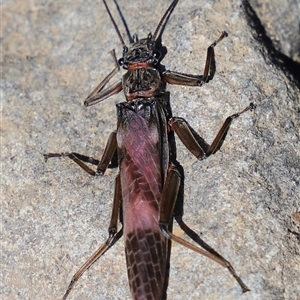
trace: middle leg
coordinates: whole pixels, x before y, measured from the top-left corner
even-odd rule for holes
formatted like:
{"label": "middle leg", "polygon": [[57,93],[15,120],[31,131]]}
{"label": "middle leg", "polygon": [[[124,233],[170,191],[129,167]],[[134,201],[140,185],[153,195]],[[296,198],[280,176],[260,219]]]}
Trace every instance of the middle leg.
{"label": "middle leg", "polygon": [[211,145],[207,144],[204,139],[198,136],[195,132],[183,118],[175,117],[169,120],[169,125],[175,132],[178,136],[182,142],[190,152],[200,160],[209,156],[216,153],[221,147],[225,139],[231,124],[233,120],[237,118],[242,114],[249,110],[254,110],[255,106],[252,102],[250,105],[240,112],[234,114],[226,118],[226,119],[218,133],[214,139]]}

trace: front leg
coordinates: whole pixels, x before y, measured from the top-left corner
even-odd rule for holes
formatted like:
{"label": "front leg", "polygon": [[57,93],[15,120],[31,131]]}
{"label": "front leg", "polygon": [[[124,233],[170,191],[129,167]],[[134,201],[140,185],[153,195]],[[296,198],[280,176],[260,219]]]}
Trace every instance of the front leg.
{"label": "front leg", "polygon": [[119,81],[112,85],[104,89],[105,86],[120,69],[118,62],[116,57],[115,50],[112,50],[111,53],[115,62],[115,68],[100,82],[96,88],[92,91],[84,102],[84,105],[87,106],[93,105],[106,99],[110,97],[115,94],[119,93],[122,89],[122,83],[123,82]]}
{"label": "front leg", "polygon": [[203,75],[194,75],[182,73],[177,72],[168,70],[164,71],[162,75],[163,79],[164,80],[170,84],[173,84],[189,86],[200,86],[209,81],[214,77],[215,72],[216,68],[215,63],[215,59],[214,48],[223,38],[228,36],[228,34],[224,31],[221,35],[218,40],[217,40],[208,47],[206,61]]}
{"label": "front leg", "polygon": [[224,141],[233,120],[238,117],[245,112],[249,110],[255,110],[255,105],[251,102],[250,105],[240,112],[234,114],[226,118],[226,119],[222,126],[211,145],[207,144],[203,138],[199,137],[183,118],[178,118],[174,117],[169,120],[169,125],[171,129],[173,129],[187,149],[200,160],[209,156],[216,153],[221,147]]}

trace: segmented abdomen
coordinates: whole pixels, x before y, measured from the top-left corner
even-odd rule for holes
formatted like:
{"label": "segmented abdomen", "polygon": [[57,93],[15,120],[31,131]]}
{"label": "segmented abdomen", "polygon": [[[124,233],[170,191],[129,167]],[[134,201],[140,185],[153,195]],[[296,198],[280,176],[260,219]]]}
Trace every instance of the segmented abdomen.
{"label": "segmented abdomen", "polygon": [[159,204],[162,190],[161,159],[159,146],[160,142],[158,124],[156,113],[155,104],[147,103],[144,100],[139,103],[132,104],[126,103],[118,106],[118,112],[119,118],[117,135],[122,193],[123,224],[125,239],[125,246],[128,276],[132,297],[135,300],[160,300],[164,291],[164,285],[166,276],[167,254],[167,243],[166,239],[162,234],[158,226],[159,212]]}

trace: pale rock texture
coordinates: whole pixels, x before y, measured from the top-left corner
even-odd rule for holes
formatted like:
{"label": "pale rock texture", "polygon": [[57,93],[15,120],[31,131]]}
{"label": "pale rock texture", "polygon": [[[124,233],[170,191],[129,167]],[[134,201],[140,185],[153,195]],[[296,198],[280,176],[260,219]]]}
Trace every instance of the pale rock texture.
{"label": "pale rock texture", "polygon": [[[211,261],[174,243],[172,249],[170,282],[168,291],[169,299],[217,300],[222,299],[297,300],[300,294],[299,219],[300,202],[299,141],[299,78],[270,56],[270,51],[260,39],[249,13],[249,3],[235,0],[199,1],[186,0],[179,2],[164,32],[163,44],[168,47],[168,53],[163,62],[168,69],[195,74],[203,73],[207,47],[225,30],[230,35],[216,47],[217,72],[214,79],[202,88],[169,86],[174,115],[183,117],[210,143],[226,117],[245,108],[251,101],[257,104],[255,113],[246,113],[234,122],[220,152],[204,161],[198,161],[177,141],[178,158],[185,171],[185,221],[208,243],[232,263],[251,291],[242,295],[238,285],[226,270]],[[110,132],[116,128],[115,104],[124,100],[122,93],[93,107],[83,107],[83,101],[92,89],[113,69],[114,63],[109,52],[115,48],[119,59],[122,53],[122,48],[102,2],[76,0],[72,1],[11,0],[2,2],[2,53],[1,100],[2,104],[1,131],[1,299],[60,299],[74,273],[107,237],[116,170],[108,170],[102,178],[91,178],[70,160],[54,159],[44,162],[43,153],[73,151],[99,158],[103,151]],[[123,243],[122,239],[85,273],[72,292],[69,299],[130,299],[127,279]],[[171,0],[149,1],[120,1],[119,5],[132,34],[137,33],[141,39],[155,28]],[[278,49],[295,62],[299,61],[299,36],[283,34],[289,25],[271,20],[262,22],[271,36],[275,31],[282,40]],[[107,1],[122,33],[126,36],[113,1]],[[299,12],[299,6],[295,5],[291,21]],[[174,232],[183,237],[188,238],[175,226]],[[272,13],[264,13],[262,18],[268,18]]]}

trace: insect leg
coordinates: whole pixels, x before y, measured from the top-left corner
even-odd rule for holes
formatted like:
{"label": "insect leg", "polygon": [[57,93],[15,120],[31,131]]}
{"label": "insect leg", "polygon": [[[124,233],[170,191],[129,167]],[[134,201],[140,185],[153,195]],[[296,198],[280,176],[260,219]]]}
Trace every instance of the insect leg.
{"label": "insect leg", "polygon": [[[102,89],[98,90],[97,88],[91,93],[95,95],[89,97],[84,101],[84,105],[86,106],[90,106],[100,102],[108,98],[113,95],[117,94],[118,93],[122,90],[122,83],[123,82],[119,81],[118,82],[107,88],[103,90]],[[101,84],[100,82],[99,86]]]}
{"label": "insect leg", "polygon": [[211,145],[207,144],[189,125],[183,118],[174,118],[170,119],[169,124],[171,128],[172,128],[189,151],[199,159],[202,159],[216,153],[221,147],[224,141],[233,120],[238,117],[245,112],[249,110],[255,110],[255,105],[251,102],[250,105],[240,112],[234,114],[230,116],[226,119]]}
{"label": "insect leg", "polygon": [[215,59],[214,48],[223,38],[228,36],[228,34],[224,31],[218,39],[208,47],[206,61],[203,75],[195,75],[182,73],[168,70],[164,71],[162,76],[164,80],[170,84],[173,84],[189,86],[200,86],[209,81],[214,77],[215,72],[216,68],[215,63]]}
{"label": "insect leg", "polygon": [[122,89],[122,85],[121,81],[120,81],[109,87],[105,89],[104,88],[105,86],[111,79],[120,69],[118,62],[116,57],[115,50],[112,50],[111,53],[115,62],[115,67],[98,85],[89,95],[86,99],[84,103],[85,106],[89,106],[97,103],[102,101],[111,96],[121,91]]}
{"label": "insect leg", "polygon": [[[243,292],[249,291],[249,288],[245,285],[241,279],[236,273],[230,262],[229,262],[207,244],[198,242],[196,239],[192,238],[195,242],[199,244],[203,249],[175,235],[171,232],[169,228],[170,224],[172,224],[173,212],[177,197],[181,179],[178,170],[173,166],[171,166],[168,173],[163,189],[161,202],[160,211],[159,225],[162,232],[168,239],[176,242],[192,250],[209,258],[218,263],[222,266],[228,269],[229,271],[239,284]],[[183,222],[178,224],[181,226]]]}
{"label": "insect leg", "polygon": [[96,252],[94,252],[92,256],[85,262],[75,274],[72,279],[62,299],[65,300],[69,294],[75,284],[78,280],[88,268],[92,265],[110,248],[118,241],[123,234],[123,228],[117,232],[117,225],[121,202],[122,198],[121,193],[121,188],[120,175],[118,175],[115,180],[115,187],[113,205],[112,213],[110,223],[108,230],[109,236],[105,243],[98,248]]}
{"label": "insect leg", "polygon": [[[100,161],[96,159],[83,155],[74,152],[68,153],[52,153],[44,154],[44,158],[47,160],[48,158],[57,157],[68,157],[74,161],[76,163],[89,174],[93,176],[103,175],[112,159],[117,148],[116,131],[115,131],[111,133],[109,138],[105,149],[101,159]],[[84,163],[90,163],[98,166],[96,172]]]}

